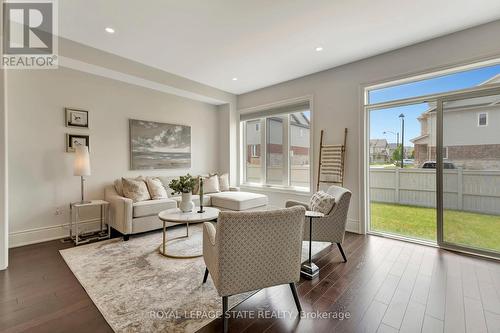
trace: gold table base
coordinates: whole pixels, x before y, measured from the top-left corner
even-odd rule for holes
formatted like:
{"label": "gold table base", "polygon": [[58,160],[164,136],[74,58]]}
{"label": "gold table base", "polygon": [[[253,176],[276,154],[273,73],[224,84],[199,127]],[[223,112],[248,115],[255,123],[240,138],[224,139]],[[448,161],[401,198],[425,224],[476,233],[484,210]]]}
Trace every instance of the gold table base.
{"label": "gold table base", "polygon": [[167,240],[166,229],[166,221],[163,221],[163,241],[161,245],[159,247],[159,253],[164,256],[167,257],[177,259],[189,259],[201,257],[203,256],[203,254],[187,256],[181,256],[169,254],[166,251],[166,246],[167,242],[179,239],[189,238],[190,237],[189,228],[189,223],[186,223],[186,235],[184,236],[180,236],[172,238]]}

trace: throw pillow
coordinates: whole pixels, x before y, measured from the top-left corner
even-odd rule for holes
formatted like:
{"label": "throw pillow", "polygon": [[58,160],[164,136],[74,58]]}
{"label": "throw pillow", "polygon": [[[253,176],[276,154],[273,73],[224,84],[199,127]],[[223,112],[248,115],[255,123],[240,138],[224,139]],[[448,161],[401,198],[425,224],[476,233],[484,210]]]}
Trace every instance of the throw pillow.
{"label": "throw pillow", "polygon": [[310,209],[313,211],[319,212],[324,214],[327,215],[331,212],[335,204],[335,198],[331,195],[323,191],[320,191],[315,193],[312,197],[310,201]]}
{"label": "throw pillow", "polygon": [[198,176],[194,177],[195,179],[195,184],[193,188],[192,193],[194,195],[198,195],[199,193],[199,184],[200,178],[203,176]]}
{"label": "throw pillow", "polygon": [[131,199],[135,202],[143,201],[152,199],[151,197],[146,184],[143,179],[138,179],[122,178],[123,193],[125,197]]}
{"label": "throw pillow", "polygon": [[229,181],[229,177],[227,173],[220,175],[219,178],[219,190],[222,192],[229,191],[230,189]]}
{"label": "throw pillow", "polygon": [[[114,180],[114,186],[117,193],[118,194],[123,197],[124,196],[123,189],[122,178],[121,178]],[[134,179],[136,180],[145,180],[143,176],[139,176]]]}
{"label": "throw pillow", "polygon": [[171,176],[158,176],[154,178],[156,178],[158,179],[162,182],[163,186],[166,190],[168,197],[171,197],[172,195],[171,193],[173,192],[171,188],[169,186],[170,182],[175,178]]}
{"label": "throw pillow", "polygon": [[162,199],[167,199],[168,195],[167,191],[163,185],[162,181],[158,178],[152,177],[147,177],[146,180],[147,187],[149,191],[151,198],[155,200]]}
{"label": "throw pillow", "polygon": [[123,197],[124,196],[123,192],[122,179],[116,179],[114,182],[114,186],[117,193],[119,195]]}
{"label": "throw pillow", "polygon": [[220,192],[219,185],[219,179],[217,175],[212,175],[212,176],[205,178],[204,179],[204,193],[206,194],[211,193],[215,193]]}

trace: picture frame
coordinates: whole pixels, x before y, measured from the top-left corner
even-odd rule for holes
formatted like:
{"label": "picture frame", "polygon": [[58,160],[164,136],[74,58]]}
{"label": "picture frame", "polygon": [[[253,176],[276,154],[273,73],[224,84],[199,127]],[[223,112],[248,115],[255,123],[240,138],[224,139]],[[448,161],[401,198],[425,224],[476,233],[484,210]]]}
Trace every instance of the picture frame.
{"label": "picture frame", "polygon": [[176,169],[187,169],[191,167],[191,126],[187,125],[164,123],[152,121],[129,119],[130,159],[130,170]]}
{"label": "picture frame", "polygon": [[87,135],[73,134],[68,134],[70,133],[66,134],[66,152],[75,152],[75,147],[78,145],[84,145],[90,148],[89,143],[89,136]]}
{"label": "picture frame", "polygon": [[65,123],[66,127],[83,128],[89,129],[89,112],[85,110],[70,108],[65,108]]}

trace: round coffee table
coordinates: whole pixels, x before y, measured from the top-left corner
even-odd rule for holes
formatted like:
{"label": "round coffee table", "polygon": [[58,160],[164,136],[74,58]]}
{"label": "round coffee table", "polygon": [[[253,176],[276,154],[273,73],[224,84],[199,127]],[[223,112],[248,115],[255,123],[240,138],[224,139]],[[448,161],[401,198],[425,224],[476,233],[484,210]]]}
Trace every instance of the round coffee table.
{"label": "round coffee table", "polygon": [[[166,243],[175,239],[190,238],[189,227],[189,223],[195,223],[213,221],[217,220],[220,210],[212,207],[204,207],[204,213],[197,213],[197,207],[191,212],[184,213],[180,209],[176,208],[165,210],[158,214],[159,219],[163,221],[163,241],[159,248],[159,252],[164,256],[172,258],[179,258],[186,259],[200,257],[204,254],[185,256],[180,256],[166,253]],[[177,237],[167,240],[166,229],[166,222],[182,224],[186,224],[186,236]]]}

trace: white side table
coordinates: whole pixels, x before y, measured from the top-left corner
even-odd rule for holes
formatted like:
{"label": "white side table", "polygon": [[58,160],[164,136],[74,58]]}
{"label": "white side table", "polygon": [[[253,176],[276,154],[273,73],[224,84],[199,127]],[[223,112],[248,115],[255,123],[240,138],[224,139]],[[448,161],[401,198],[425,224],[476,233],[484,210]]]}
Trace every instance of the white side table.
{"label": "white side table", "polygon": [[[84,203],[76,202],[70,204],[70,239],[77,245],[88,243],[95,240],[109,239],[111,234],[110,231],[110,226],[108,222],[108,218],[109,202],[102,200],[92,200],[89,202]],[[80,209],[89,207],[99,207],[100,211],[100,228],[98,231],[82,234],[81,235],[79,231],[80,217]]]}

